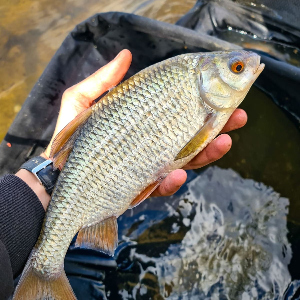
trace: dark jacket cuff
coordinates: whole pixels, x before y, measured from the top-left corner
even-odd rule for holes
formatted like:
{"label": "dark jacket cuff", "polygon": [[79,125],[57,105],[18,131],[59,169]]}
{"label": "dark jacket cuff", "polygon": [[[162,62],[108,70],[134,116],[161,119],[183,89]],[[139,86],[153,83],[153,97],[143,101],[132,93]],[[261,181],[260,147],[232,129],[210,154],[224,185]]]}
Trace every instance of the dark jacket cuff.
{"label": "dark jacket cuff", "polygon": [[9,255],[13,276],[15,277],[21,272],[32,249],[35,244],[40,232],[42,223],[45,213],[41,202],[33,191],[25,182],[15,175],[5,175],[0,180],[0,239],[4,245]]}

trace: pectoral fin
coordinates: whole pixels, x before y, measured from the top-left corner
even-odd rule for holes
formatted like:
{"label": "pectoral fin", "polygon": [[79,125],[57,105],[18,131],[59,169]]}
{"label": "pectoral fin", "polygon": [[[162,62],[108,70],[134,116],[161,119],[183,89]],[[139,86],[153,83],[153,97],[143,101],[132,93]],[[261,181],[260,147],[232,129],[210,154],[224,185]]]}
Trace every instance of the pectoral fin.
{"label": "pectoral fin", "polygon": [[129,207],[129,209],[130,209],[138,205],[146,199],[160,184],[162,182],[163,178],[161,179],[160,179],[151,184],[135,198],[131,203]]}
{"label": "pectoral fin", "polygon": [[64,165],[68,158],[70,153],[71,152],[73,148],[73,144],[75,140],[75,136],[73,137],[72,135],[73,139],[70,139],[62,148],[53,158],[53,163],[54,169],[60,168],[59,169],[61,170],[63,165]]}
{"label": "pectoral fin", "polygon": [[114,251],[118,244],[118,235],[117,222],[116,217],[113,216],[98,223],[81,229],[78,234],[76,241],[75,246],[80,247],[84,247],[94,249],[105,253],[112,256],[114,255]]}
{"label": "pectoral fin", "polygon": [[77,117],[65,126],[56,136],[52,144],[50,156],[53,160],[53,164],[55,168],[58,168],[62,163],[66,161],[73,147],[75,139],[78,135],[80,129],[85,123],[92,113],[92,107],[91,107],[80,113]]}
{"label": "pectoral fin", "polygon": [[205,123],[199,130],[195,135],[181,150],[177,155],[175,158],[175,161],[183,158],[187,157],[198,150],[205,141],[209,138],[211,130],[213,129],[213,124],[217,116],[216,114],[212,114],[210,115],[209,115]]}

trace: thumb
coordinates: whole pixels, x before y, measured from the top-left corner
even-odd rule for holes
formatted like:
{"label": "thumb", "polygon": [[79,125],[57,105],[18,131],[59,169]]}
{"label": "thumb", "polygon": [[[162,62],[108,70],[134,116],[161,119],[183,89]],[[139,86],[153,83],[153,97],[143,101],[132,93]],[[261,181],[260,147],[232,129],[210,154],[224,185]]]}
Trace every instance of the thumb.
{"label": "thumb", "polygon": [[115,58],[115,59],[79,83],[71,87],[64,93],[62,103],[67,102],[71,100],[76,102],[86,108],[90,107],[95,99],[102,95],[107,90],[117,85],[124,77],[128,70],[132,60],[132,56],[129,50],[125,49],[120,52]]}
{"label": "thumb", "polygon": [[123,78],[128,70],[132,60],[132,56],[130,51],[125,49],[120,52],[115,58],[115,59],[79,83],[71,87],[65,91],[62,97],[62,101],[60,111],[53,136],[45,152],[46,155],[49,156],[52,143],[56,135],[71,121],[80,113],[91,106],[94,100],[100,96],[106,91],[119,83]]}

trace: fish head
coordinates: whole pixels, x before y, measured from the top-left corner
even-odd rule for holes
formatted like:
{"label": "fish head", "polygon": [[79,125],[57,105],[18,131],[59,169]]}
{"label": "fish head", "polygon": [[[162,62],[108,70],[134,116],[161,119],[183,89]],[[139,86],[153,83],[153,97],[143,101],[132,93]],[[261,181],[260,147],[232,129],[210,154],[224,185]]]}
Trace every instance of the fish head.
{"label": "fish head", "polygon": [[242,102],[253,83],[264,69],[264,64],[260,64],[260,56],[253,52],[246,51],[240,50],[242,51],[228,51],[209,53],[202,58],[199,64],[200,70],[200,93],[201,97],[208,105],[217,110],[230,109],[234,109]]}

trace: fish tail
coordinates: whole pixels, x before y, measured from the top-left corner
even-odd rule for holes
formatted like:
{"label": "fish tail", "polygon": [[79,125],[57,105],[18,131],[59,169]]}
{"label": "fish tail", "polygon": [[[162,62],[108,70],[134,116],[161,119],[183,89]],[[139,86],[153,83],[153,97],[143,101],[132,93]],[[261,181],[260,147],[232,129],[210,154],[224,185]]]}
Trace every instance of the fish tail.
{"label": "fish tail", "polygon": [[43,277],[37,272],[33,269],[29,259],[29,261],[23,272],[23,273],[14,293],[13,300],[49,300],[47,299],[56,300],[75,300],[77,299],[71,287],[64,270],[59,275],[52,279],[50,279]]}

